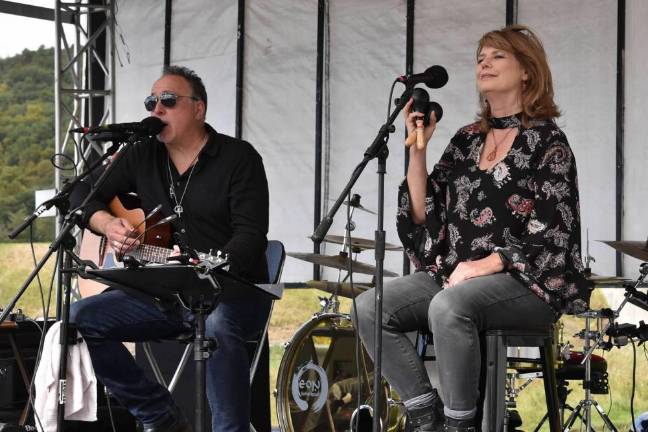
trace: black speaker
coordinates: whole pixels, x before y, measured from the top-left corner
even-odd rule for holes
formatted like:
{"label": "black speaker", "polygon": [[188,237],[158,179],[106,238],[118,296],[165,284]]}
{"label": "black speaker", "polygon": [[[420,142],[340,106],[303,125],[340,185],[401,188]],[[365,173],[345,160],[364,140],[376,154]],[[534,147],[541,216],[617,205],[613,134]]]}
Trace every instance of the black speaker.
{"label": "black speaker", "polygon": [[43,325],[42,321],[38,322],[23,321],[19,322],[7,321],[0,328],[0,390],[0,422],[9,415],[6,413],[22,409],[28,401],[28,392],[29,380],[32,376]]}
{"label": "black speaker", "polygon": [[[30,407],[25,426],[18,426],[21,414],[28,403],[28,391],[29,383],[34,373],[34,367],[41,336],[41,330],[44,326],[43,321],[25,321],[15,322],[5,322],[0,327],[0,432],[35,430],[33,411]],[[71,432],[112,432],[111,415],[116,430],[126,432],[136,432],[136,422],[133,416],[114,399],[110,399],[110,412],[108,401],[105,395],[103,385],[98,382],[97,389],[97,422],[66,421],[65,430]],[[49,321],[47,328],[54,322]]]}

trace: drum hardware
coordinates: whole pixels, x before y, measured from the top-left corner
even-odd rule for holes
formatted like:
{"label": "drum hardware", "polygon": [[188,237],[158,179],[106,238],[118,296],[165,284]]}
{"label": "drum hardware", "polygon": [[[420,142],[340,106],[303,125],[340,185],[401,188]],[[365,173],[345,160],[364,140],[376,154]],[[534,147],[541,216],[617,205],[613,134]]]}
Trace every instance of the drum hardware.
{"label": "drum hardware", "polygon": [[589,228],[587,228],[586,231],[586,251],[584,259],[585,263],[585,274],[588,278],[591,274],[591,268],[590,263],[592,262],[596,262],[595,258],[590,254],[589,249]]}
{"label": "drum hardware", "polygon": [[[584,397],[573,409],[564,426],[564,431],[569,432],[578,417],[585,425],[586,432],[593,431],[592,426],[592,413],[591,408],[594,407],[609,430],[616,432],[617,430],[608,416],[596,400],[592,399],[592,355],[594,350],[601,345],[601,336],[606,332],[599,332],[601,320],[605,318],[613,320],[625,303],[624,301],[619,309],[615,312],[608,310],[590,310],[577,315],[585,319],[585,328],[576,335],[584,340],[583,349],[583,355],[580,364],[585,366],[585,376],[583,381]],[[591,331],[591,320],[597,319],[597,331]],[[607,391],[607,377],[605,377],[605,388]],[[590,341],[594,340],[593,345]]]}
{"label": "drum hardware", "polygon": [[[573,351],[574,346],[568,341],[564,343],[564,325],[562,321],[558,321],[555,326],[557,344],[554,347],[558,361],[556,367],[556,375],[558,386],[558,393],[561,410],[573,412],[575,408],[566,403],[567,396],[572,390],[568,388],[570,381],[585,381],[585,367],[582,363],[585,355],[580,351]],[[513,430],[520,425],[520,420],[516,410],[517,406],[516,400],[519,394],[537,378],[542,378],[542,372],[534,364],[534,359],[516,358],[509,357],[510,370],[507,374],[505,400],[507,411],[507,430]],[[591,369],[590,382],[590,390],[592,394],[609,394],[607,367],[607,362],[604,357],[592,354],[590,360]],[[601,328],[601,320],[610,314],[604,310],[603,312],[591,312],[599,316],[597,327]],[[546,414],[535,427],[534,432],[539,431],[547,420]],[[582,330],[573,336],[580,337],[585,337],[587,330]],[[598,332],[588,331],[589,338],[597,337]],[[583,414],[578,412],[575,418],[583,421]],[[524,380],[520,384],[519,380]]]}
{"label": "drum hardware", "polygon": [[[344,201],[344,205],[350,206],[352,212],[355,208],[356,209],[363,211],[370,214],[376,215],[376,212],[367,208],[363,207],[360,202],[361,198],[359,194],[353,194],[350,200],[351,201]],[[333,202],[337,201],[334,199],[329,199],[329,201]]]}
{"label": "drum hardware", "polygon": [[321,313],[339,313],[339,301],[337,295],[333,294],[329,297],[318,297],[321,308]]}
{"label": "drum hardware", "polygon": [[371,288],[370,284],[359,284],[342,283],[327,281],[318,281],[312,280],[306,282],[306,286],[321,290],[329,293],[348,298],[352,298]]}
{"label": "drum hardware", "polygon": [[592,353],[594,349],[602,344],[602,340],[609,330],[614,324],[614,320],[618,317],[625,304],[629,302],[647,311],[648,311],[648,295],[636,290],[646,283],[644,281],[648,273],[648,263],[643,262],[640,266],[640,274],[636,281],[625,285],[625,289],[626,291],[624,299],[616,310],[607,312],[609,322],[603,330],[598,336],[593,346],[588,348],[587,352],[585,353],[586,357],[585,361]]}

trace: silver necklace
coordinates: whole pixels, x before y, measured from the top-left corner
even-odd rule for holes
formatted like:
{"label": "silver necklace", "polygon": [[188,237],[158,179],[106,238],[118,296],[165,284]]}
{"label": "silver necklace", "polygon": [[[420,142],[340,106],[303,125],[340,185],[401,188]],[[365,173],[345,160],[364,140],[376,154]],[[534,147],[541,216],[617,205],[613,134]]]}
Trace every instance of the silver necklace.
{"label": "silver necklace", "polygon": [[188,178],[181,196],[179,201],[178,201],[175,190],[173,177],[170,166],[170,157],[171,156],[167,155],[167,165],[169,177],[169,192],[170,196],[175,204],[173,211],[177,214],[178,217],[181,217],[184,210],[182,203],[184,199],[186,193],[193,173],[198,161],[198,153],[192,163],[192,167],[189,174]]}

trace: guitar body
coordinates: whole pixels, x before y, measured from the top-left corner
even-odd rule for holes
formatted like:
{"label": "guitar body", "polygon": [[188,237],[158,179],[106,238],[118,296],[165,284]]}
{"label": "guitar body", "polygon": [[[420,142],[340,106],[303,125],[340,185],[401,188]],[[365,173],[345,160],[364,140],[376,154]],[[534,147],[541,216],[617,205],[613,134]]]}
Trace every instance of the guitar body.
{"label": "guitar body", "polygon": [[[142,223],[145,217],[144,211],[139,206],[139,200],[131,194],[114,198],[109,205],[110,211],[114,216],[126,219],[132,226],[136,227],[138,235],[144,234],[141,244],[165,249],[170,244],[172,232],[169,224],[160,225],[146,231],[146,225],[152,226],[162,218],[158,213],[149,218],[146,223]],[[93,261],[99,268],[113,268],[122,266],[121,260],[117,258],[116,253],[110,246],[106,244],[105,237],[97,235],[85,228],[80,246],[79,254],[81,259]],[[107,285],[88,279],[78,278],[79,291],[82,298],[88,297],[102,292],[106,289]]]}

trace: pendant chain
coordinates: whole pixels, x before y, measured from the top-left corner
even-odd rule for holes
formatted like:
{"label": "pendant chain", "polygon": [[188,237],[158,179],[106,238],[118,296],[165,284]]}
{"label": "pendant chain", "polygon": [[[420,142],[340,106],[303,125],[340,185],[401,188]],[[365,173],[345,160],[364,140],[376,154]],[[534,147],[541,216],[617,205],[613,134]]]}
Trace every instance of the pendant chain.
{"label": "pendant chain", "polygon": [[508,130],[505,134],[503,138],[498,142],[496,138],[494,133],[494,129],[491,129],[491,133],[493,137],[494,145],[494,147],[492,151],[488,153],[487,157],[486,157],[489,162],[490,162],[494,161],[497,155],[497,150],[500,143],[506,140],[511,131],[515,129],[516,128],[508,128]]}
{"label": "pendant chain", "polygon": [[198,160],[199,152],[194,159],[192,163],[192,167],[189,174],[188,178],[181,196],[179,202],[175,191],[174,182],[170,165],[170,157],[171,156],[167,155],[167,164],[169,179],[169,192],[170,196],[175,204],[173,211],[180,217],[184,211],[182,204],[188,188],[192,175],[197,164]]}

